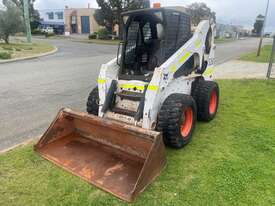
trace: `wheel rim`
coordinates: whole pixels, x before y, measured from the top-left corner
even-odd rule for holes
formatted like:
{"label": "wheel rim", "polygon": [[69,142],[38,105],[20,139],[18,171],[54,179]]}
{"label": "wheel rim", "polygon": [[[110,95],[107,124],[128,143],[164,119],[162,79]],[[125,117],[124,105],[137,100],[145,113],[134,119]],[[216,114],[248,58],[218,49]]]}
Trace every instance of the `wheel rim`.
{"label": "wheel rim", "polygon": [[216,111],[217,103],[217,93],[214,89],[211,94],[209,105],[209,112],[212,116]]}
{"label": "wheel rim", "polygon": [[189,134],[192,128],[193,122],[193,111],[191,107],[188,107],[184,112],[184,120],[181,126],[181,134],[184,139],[186,139],[186,138]]}

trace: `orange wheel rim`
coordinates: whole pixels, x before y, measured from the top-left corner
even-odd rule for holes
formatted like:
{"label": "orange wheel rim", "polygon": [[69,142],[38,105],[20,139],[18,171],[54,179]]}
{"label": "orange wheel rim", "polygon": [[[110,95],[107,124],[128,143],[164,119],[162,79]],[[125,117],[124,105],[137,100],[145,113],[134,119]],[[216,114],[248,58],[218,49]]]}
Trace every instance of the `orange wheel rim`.
{"label": "orange wheel rim", "polygon": [[216,111],[217,103],[217,94],[215,90],[213,90],[211,94],[209,106],[209,112],[212,116]]}
{"label": "orange wheel rim", "polygon": [[193,122],[193,111],[191,107],[188,107],[184,112],[184,120],[181,126],[181,134],[184,139],[188,136],[192,128]]}

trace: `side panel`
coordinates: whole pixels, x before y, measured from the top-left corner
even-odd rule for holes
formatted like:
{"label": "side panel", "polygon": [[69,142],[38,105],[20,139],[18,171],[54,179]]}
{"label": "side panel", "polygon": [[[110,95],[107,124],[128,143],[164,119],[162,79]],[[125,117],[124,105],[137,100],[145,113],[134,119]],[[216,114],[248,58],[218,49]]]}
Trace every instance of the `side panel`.
{"label": "side panel", "polygon": [[99,93],[99,117],[103,117],[104,113],[101,112],[103,106],[106,98],[106,96],[113,80],[117,80],[118,79],[119,67],[117,64],[117,60],[116,58],[105,64],[104,63],[101,67],[99,76],[97,81],[98,85]]}
{"label": "side panel", "polygon": [[211,25],[212,31],[213,31],[212,40],[212,47],[210,53],[208,57],[208,64],[207,68],[203,74],[204,78],[209,81],[213,80],[213,76],[215,64],[215,55],[216,47],[215,43],[216,29],[216,25],[214,24],[215,25]]}
{"label": "side panel", "polygon": [[[155,70],[153,78],[148,87],[154,90],[148,90],[146,94],[144,114],[143,123],[142,127],[148,129],[154,129],[157,119],[158,112],[162,104],[166,97],[173,93],[191,94],[192,81],[194,81],[195,77],[200,76],[194,73],[186,77],[185,76],[175,79],[174,78],[174,73],[184,64],[195,54],[199,56],[200,68],[202,67],[203,59],[209,62],[209,59],[212,58],[211,63],[207,67],[213,67],[214,61],[214,50],[215,50],[213,42],[212,43],[212,47],[209,55],[205,55],[205,44],[208,32],[211,25],[209,21],[205,20],[200,23],[197,28],[192,38],[173,55],[168,59],[165,63]],[[212,37],[212,41],[214,40],[214,34]]]}

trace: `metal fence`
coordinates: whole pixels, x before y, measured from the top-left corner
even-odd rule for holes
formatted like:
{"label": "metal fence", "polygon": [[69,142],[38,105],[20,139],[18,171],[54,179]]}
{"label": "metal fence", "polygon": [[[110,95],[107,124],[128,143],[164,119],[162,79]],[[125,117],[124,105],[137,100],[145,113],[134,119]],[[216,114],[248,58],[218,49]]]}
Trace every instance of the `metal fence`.
{"label": "metal fence", "polygon": [[268,79],[271,78],[272,74],[272,70],[275,70],[275,68],[273,68],[273,66],[275,55],[275,36],[274,34],[273,41],[272,51],[271,53],[269,65],[267,73],[267,76],[266,76]]}

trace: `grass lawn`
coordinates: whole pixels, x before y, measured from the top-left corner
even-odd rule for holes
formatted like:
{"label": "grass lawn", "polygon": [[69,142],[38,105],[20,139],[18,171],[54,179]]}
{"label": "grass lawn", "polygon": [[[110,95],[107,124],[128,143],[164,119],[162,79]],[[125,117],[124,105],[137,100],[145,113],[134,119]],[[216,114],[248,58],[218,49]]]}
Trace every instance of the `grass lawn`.
{"label": "grass lawn", "polygon": [[[177,206],[192,205],[196,206],[215,205],[257,205],[261,206],[268,205],[275,205],[275,103],[275,81],[255,80],[225,80],[219,81],[221,89],[221,99],[219,111],[216,119],[210,123],[199,123],[195,131],[192,142],[182,150],[167,149],[168,166],[156,180],[137,200],[133,205],[143,206],[152,205],[170,205]],[[88,205],[94,206],[101,205],[127,205],[127,204],[73,176],[41,158],[33,152],[32,146],[23,146],[0,156],[0,206],[27,205],[47,205],[51,206],[60,205],[77,205],[81,206]]]}
{"label": "grass lawn", "polygon": [[262,47],[261,52],[261,54],[258,58],[257,55],[257,51],[242,55],[240,58],[240,60],[249,61],[257,62],[261,63],[265,63],[269,62],[272,48],[272,45],[264,45],[266,46]]}
{"label": "grass lawn", "polygon": [[231,42],[236,40],[229,38],[217,38],[219,39],[215,39],[215,43],[218,44]]}
{"label": "grass lawn", "polygon": [[40,54],[52,51],[54,48],[53,46],[45,43],[35,43],[31,44],[23,43],[12,43],[8,44],[0,43],[0,53],[7,53],[11,54],[11,58],[17,58],[33,56],[33,55]]}

